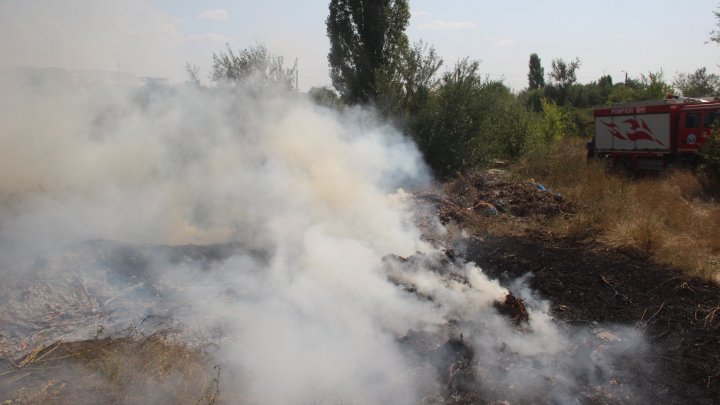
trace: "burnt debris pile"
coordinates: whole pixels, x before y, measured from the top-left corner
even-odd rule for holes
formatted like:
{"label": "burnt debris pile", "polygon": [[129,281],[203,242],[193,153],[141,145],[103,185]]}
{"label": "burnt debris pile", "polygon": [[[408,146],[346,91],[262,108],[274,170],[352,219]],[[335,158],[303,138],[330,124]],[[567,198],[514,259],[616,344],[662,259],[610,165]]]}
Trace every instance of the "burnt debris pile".
{"label": "burnt debris pile", "polygon": [[443,223],[455,222],[468,224],[473,222],[473,217],[487,217],[502,216],[520,218],[548,219],[554,217],[570,215],[574,210],[572,204],[563,198],[562,194],[549,189],[544,185],[532,179],[520,182],[511,180],[509,172],[499,169],[490,169],[461,175],[446,185],[443,196],[436,194],[420,194],[419,198],[435,203],[438,208],[438,215]]}

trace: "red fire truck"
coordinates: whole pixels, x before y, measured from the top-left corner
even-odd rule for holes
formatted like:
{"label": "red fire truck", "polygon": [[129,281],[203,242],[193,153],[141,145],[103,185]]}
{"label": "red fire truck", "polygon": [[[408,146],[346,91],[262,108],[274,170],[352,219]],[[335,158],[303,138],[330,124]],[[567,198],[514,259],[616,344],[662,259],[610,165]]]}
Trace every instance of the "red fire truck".
{"label": "red fire truck", "polygon": [[668,96],[668,99],[617,104],[607,107],[595,108],[594,113],[595,135],[588,145],[588,157],[606,158],[613,167],[633,173],[661,170],[671,165],[679,165],[693,167],[700,163],[698,151],[704,144],[714,127],[716,118],[720,119],[720,99],[703,99]]}

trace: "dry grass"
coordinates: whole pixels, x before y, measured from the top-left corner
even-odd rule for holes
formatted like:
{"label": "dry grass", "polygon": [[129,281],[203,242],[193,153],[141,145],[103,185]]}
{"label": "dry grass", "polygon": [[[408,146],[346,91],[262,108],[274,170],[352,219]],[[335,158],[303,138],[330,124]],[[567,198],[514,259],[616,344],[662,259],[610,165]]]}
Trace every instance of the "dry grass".
{"label": "dry grass", "polygon": [[155,334],[147,337],[106,338],[75,342],[58,342],[36,348],[16,364],[10,363],[6,370],[0,371],[0,400],[2,405],[29,404],[113,404],[138,403],[183,404],[213,404],[218,397],[219,369],[212,368],[210,359],[204,350],[190,348],[184,344],[172,341],[162,334]]}
{"label": "dry grass", "polygon": [[515,169],[521,177],[534,177],[561,193],[576,206],[576,214],[569,219],[558,219],[552,223],[552,230],[573,237],[596,240],[629,253],[648,257],[660,263],[669,265],[685,271],[689,274],[720,282],[720,204],[714,199],[718,196],[698,177],[687,171],[666,172],[656,178],[627,179],[620,176],[608,174],[606,169],[599,163],[586,164],[584,145],[581,141],[569,142],[558,143],[549,154],[530,156]]}

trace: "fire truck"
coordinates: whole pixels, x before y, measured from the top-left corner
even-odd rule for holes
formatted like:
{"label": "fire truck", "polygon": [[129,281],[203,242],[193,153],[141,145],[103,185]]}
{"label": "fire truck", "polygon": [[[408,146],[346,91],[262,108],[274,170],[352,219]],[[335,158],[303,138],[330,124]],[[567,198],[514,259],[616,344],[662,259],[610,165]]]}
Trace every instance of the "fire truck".
{"label": "fire truck", "polygon": [[698,151],[717,127],[716,119],[720,119],[720,100],[715,98],[687,98],[669,95],[667,99],[616,104],[608,107],[601,107],[594,110],[595,135],[588,145],[588,158],[592,157],[606,159],[612,167],[629,173],[656,172],[670,166],[696,167],[701,161]]}

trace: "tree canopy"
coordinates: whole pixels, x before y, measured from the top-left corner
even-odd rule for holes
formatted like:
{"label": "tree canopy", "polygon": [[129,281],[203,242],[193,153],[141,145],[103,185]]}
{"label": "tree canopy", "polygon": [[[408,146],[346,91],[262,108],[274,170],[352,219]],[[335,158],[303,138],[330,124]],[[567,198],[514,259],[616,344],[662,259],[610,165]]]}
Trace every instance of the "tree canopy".
{"label": "tree canopy", "polygon": [[[405,31],[410,17],[408,0],[330,0],[326,28],[331,47],[328,57],[332,82],[340,99],[329,89],[314,89],[311,95],[318,103],[339,108],[344,104],[370,104],[415,141],[435,174],[444,177],[498,159],[513,159],[528,153],[541,153],[561,138],[575,136],[591,136],[594,129],[591,125],[593,107],[615,103],[663,98],[674,89],[665,81],[661,70],[615,82],[607,73],[588,83],[578,83],[577,72],[581,65],[579,57],[571,60],[553,59],[547,78],[538,53],[531,53],[528,62],[528,87],[515,93],[501,81],[490,81],[481,74],[479,61],[464,57],[444,73],[439,70],[445,64],[433,47],[421,41],[410,48]],[[703,68],[691,74],[679,74],[673,84],[688,96],[720,94],[720,78]],[[711,40],[720,44],[720,31],[713,31]],[[714,13],[720,22],[720,10]]]}
{"label": "tree canopy", "polygon": [[681,91],[684,96],[691,97],[716,96],[720,94],[720,76],[713,73],[708,73],[706,67],[698,68],[695,72],[689,74],[683,73],[678,74],[673,84],[675,88]]}
{"label": "tree canopy", "polygon": [[541,65],[541,61],[539,57],[536,53],[531,53],[529,62],[528,85],[528,89],[537,89],[545,86],[544,73],[544,69]]}
{"label": "tree canopy", "polygon": [[570,89],[577,80],[576,73],[580,66],[580,61],[578,58],[568,63],[559,58],[557,59],[553,59],[552,64],[552,70],[549,75],[553,81],[553,85],[557,87],[559,91],[559,95],[558,99],[560,104],[564,103],[568,96]]}
{"label": "tree canopy", "polygon": [[235,53],[227,44],[227,52],[213,53],[213,66],[210,75],[210,79],[217,83],[252,81],[257,85],[266,86],[277,86],[290,90],[295,88],[297,69],[296,62],[291,68],[285,68],[283,58],[272,54],[263,45],[259,44]]}
{"label": "tree canopy", "polygon": [[377,100],[378,92],[379,83],[390,81],[396,76],[403,59],[407,56],[409,47],[405,29],[409,22],[410,14],[408,0],[331,0],[329,7],[329,15],[326,21],[327,31],[331,46],[328,56],[331,77],[333,85],[340,94],[343,100],[351,104],[365,104]]}

